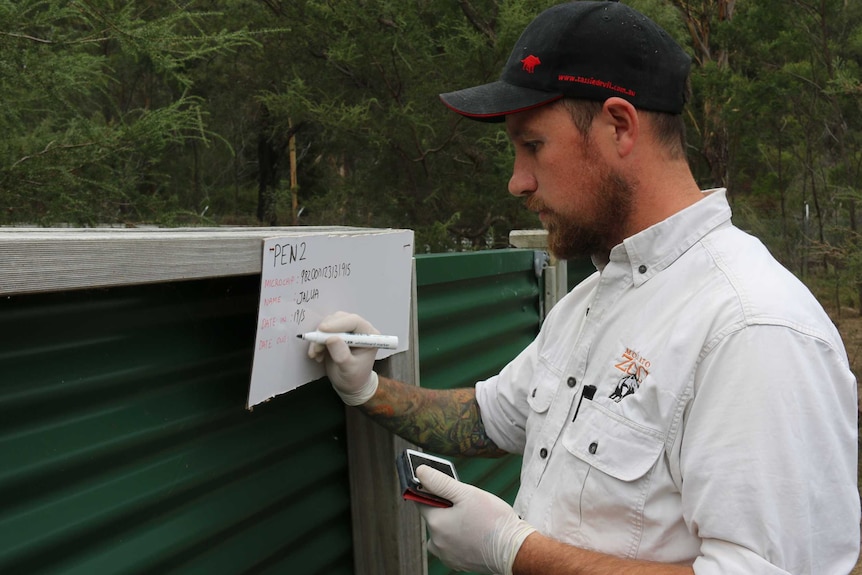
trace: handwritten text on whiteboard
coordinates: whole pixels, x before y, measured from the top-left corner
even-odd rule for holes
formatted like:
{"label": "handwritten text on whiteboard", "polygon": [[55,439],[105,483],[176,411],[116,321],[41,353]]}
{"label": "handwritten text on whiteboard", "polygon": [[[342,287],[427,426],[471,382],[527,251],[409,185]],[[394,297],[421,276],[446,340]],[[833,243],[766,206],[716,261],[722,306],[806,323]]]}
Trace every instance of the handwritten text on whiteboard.
{"label": "handwritten text on whiteboard", "polygon": [[396,352],[382,350],[378,352],[378,359],[407,349],[413,248],[413,232],[401,230],[387,230],[382,232],[341,235],[314,234],[305,236],[272,238],[264,241],[261,286],[253,369],[248,401],[249,407],[321,377],[325,374],[323,366],[309,359],[306,354],[308,343],[296,338],[298,334],[314,330],[323,317],[338,310],[356,313],[368,319],[381,333],[398,336],[400,344]]}

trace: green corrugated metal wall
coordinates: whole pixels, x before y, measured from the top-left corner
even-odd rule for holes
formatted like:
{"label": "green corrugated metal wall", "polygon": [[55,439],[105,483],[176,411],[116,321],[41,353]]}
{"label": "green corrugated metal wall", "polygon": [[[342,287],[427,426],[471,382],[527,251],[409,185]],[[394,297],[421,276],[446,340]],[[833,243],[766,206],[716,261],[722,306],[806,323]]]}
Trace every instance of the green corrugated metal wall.
{"label": "green corrugated metal wall", "polygon": [[[308,385],[248,412],[246,406],[259,294],[259,275],[207,280],[0,298],[0,573],[104,574],[353,574],[349,494],[342,405],[325,383]],[[420,370],[423,386],[442,388],[469,385],[494,373],[532,340],[539,327],[539,287],[530,250],[498,251],[417,257]],[[513,501],[521,460],[511,457],[498,460],[458,460],[461,477]],[[432,575],[446,570],[432,560]]]}
{"label": "green corrugated metal wall", "polygon": [[343,409],[327,385],[310,385],[250,413],[244,408],[248,388],[259,291],[259,277],[240,277],[127,288],[42,295],[5,297],[0,300],[0,573],[133,574],[353,573]]}
{"label": "green corrugated metal wall", "polygon": [[[534,270],[534,252],[526,250],[503,250],[463,254],[443,254],[417,257],[417,276],[420,380],[423,387],[442,389],[469,386],[496,373],[534,339],[540,324],[539,298],[542,291]],[[520,456],[508,456],[500,459],[457,459],[455,463],[461,479],[492,492],[512,503],[518,488],[521,462]],[[429,575],[440,575],[451,572],[434,557],[429,557]]]}

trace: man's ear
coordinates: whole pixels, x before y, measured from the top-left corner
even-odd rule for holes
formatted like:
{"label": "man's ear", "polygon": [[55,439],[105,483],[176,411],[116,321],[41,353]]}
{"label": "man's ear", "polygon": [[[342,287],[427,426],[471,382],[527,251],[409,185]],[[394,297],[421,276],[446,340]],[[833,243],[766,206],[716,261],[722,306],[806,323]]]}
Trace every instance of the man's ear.
{"label": "man's ear", "polygon": [[636,109],[629,101],[613,96],[604,102],[602,112],[606,120],[613,129],[614,139],[614,144],[620,157],[625,157],[631,153],[638,139],[640,130],[639,117]]}

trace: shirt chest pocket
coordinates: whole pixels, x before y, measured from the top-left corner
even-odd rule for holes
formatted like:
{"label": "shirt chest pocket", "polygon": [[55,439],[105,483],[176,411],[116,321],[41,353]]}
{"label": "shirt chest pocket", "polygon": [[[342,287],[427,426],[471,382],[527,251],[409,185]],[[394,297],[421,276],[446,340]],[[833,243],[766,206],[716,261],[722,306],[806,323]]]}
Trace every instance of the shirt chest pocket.
{"label": "shirt chest pocket", "polygon": [[532,411],[538,414],[543,414],[547,412],[556,394],[557,389],[556,380],[550,373],[548,369],[542,366],[541,373],[542,377],[534,378],[538,383],[534,384],[527,396],[527,401]]}
{"label": "shirt chest pocket", "polygon": [[644,476],[655,464],[664,446],[664,439],[660,432],[634,422],[611,412],[596,402],[584,400],[576,420],[564,434],[563,444],[568,452],[610,477],[623,482],[630,482]]}
{"label": "shirt chest pocket", "polygon": [[[626,557],[635,557],[644,522],[644,508],[650,496],[651,479],[664,447],[664,439],[660,432],[623,417],[592,401],[584,401],[580,408],[577,418],[563,433],[562,444],[573,460],[569,463],[579,469],[586,465],[586,473],[576,473],[583,478],[578,501],[579,516],[576,529],[586,541],[604,540],[603,546],[606,551]],[[611,543],[607,541],[607,533],[618,534]],[[606,548],[609,543],[614,550]]]}
{"label": "shirt chest pocket", "polygon": [[545,364],[540,364],[536,377],[533,378],[532,385],[527,395],[527,402],[530,408],[527,419],[526,428],[527,445],[525,454],[535,446],[535,442],[540,440],[542,428],[551,405],[557,395],[559,378]]}

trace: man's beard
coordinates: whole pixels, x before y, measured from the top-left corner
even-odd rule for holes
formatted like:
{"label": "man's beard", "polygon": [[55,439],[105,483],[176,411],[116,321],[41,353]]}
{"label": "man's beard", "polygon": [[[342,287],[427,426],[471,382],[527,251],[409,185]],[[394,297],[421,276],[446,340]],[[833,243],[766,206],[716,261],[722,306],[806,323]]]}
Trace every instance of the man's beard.
{"label": "man's beard", "polygon": [[[598,178],[599,186],[593,192],[594,199],[591,219],[586,221],[567,218],[556,212],[545,212],[545,227],[548,232],[548,250],[559,259],[569,260],[597,255],[605,255],[618,243],[622,241],[625,228],[632,210],[632,186],[617,172],[607,170]],[[526,200],[526,208],[536,211],[543,210],[547,207],[533,195]]]}

